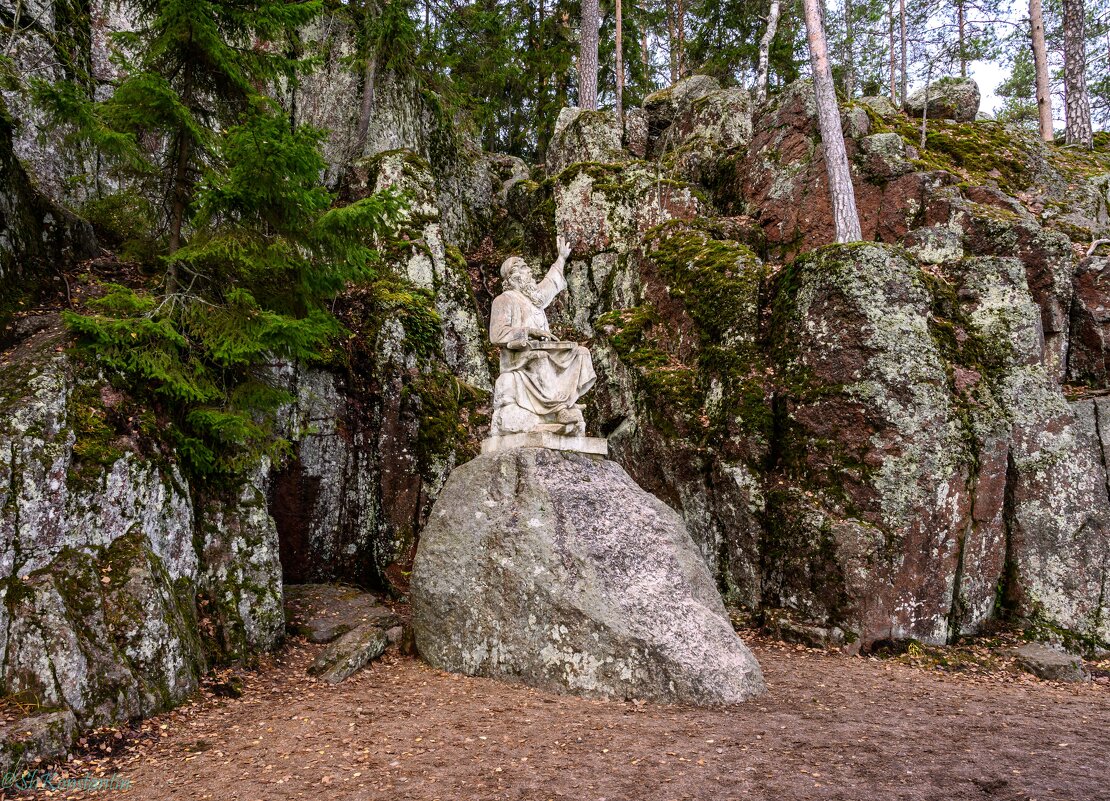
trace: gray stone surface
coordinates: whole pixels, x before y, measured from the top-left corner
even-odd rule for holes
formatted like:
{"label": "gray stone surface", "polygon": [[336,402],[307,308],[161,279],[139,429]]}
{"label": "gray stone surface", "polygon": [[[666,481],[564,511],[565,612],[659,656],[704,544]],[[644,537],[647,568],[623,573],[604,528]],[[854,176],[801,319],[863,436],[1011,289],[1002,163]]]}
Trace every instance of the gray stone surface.
{"label": "gray stone surface", "polygon": [[1082,682],[1090,680],[1090,675],[1086,669],[1081,658],[1064,652],[1040,643],[1030,643],[1014,649],[1011,653],[1021,668],[1043,679],[1068,682]]}
{"label": "gray stone surface", "polygon": [[171,459],[141,457],[128,437],[117,435],[103,420],[123,408],[124,397],[63,351],[57,332],[45,331],[20,345],[0,374],[0,694],[23,695],[73,714],[79,729],[112,724],[167,709],[194,692],[210,658],[237,659],[273,647],[282,635],[281,580],[276,532],[264,504],[264,476],[245,483],[240,492],[212,496],[193,489]]}
{"label": "gray stone surface", "polygon": [[388,633],[376,625],[362,625],[345,633],[333,642],[317,657],[309,668],[309,673],[318,677],[330,684],[338,684],[382,654],[389,643]]}
{"label": "gray stone surface", "polygon": [[608,447],[606,438],[579,436],[568,436],[542,431],[531,432],[488,437],[482,441],[482,454],[491,454],[523,447],[544,448],[604,456],[608,455]]}
{"label": "gray stone surface", "polygon": [[904,104],[905,111],[912,116],[921,117],[925,109],[926,97],[928,97],[927,117],[931,119],[953,119],[959,122],[969,122],[974,121],[979,110],[980,98],[980,91],[976,82],[969,78],[945,78],[932,83],[927,89],[923,87],[909,95]]}
{"label": "gray stone surface", "polygon": [[[76,723],[73,713],[69,709],[35,714],[0,726],[0,775],[15,772],[34,766],[38,763],[63,757],[74,742],[76,735]],[[11,784],[5,783],[5,788],[9,788]]]}
{"label": "gray stone surface", "polygon": [[527,448],[478,457],[452,472],[424,529],[413,570],[412,599],[417,649],[432,665],[451,671],[520,681],[532,686],[596,697],[632,698],[713,705],[741,702],[761,692],[764,686],[758,662],[734,632],[712,578],[676,512],[637,486],[617,463],[578,454]]}
{"label": "gray stone surface", "polygon": [[878,96],[867,96],[860,98],[858,102],[868,107],[883,119],[887,119],[892,118],[899,113],[899,109],[895,105],[887,96],[882,95]]}
{"label": "gray stone surface", "polygon": [[373,594],[352,587],[333,584],[292,584],[285,587],[286,626],[289,633],[302,636],[314,643],[330,643],[346,633],[360,627],[372,626],[386,630],[392,629],[400,624],[400,619],[394,612],[383,605],[378,597]]}
{"label": "gray stone surface", "polygon": [[617,124],[614,113],[607,111],[594,111],[575,108],[563,108],[559,114],[547,152],[545,166],[550,174],[554,174],[574,163],[584,161],[605,163],[623,160],[622,139],[622,130]]}

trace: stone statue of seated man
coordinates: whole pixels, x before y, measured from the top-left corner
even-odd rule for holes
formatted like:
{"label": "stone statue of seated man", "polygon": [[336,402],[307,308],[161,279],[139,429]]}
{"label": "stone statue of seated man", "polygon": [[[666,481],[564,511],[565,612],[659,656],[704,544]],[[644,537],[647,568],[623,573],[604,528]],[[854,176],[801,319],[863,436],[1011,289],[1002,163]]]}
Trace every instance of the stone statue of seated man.
{"label": "stone statue of seated man", "polygon": [[493,302],[490,318],[490,339],[500,347],[500,373],[494,388],[491,436],[497,436],[538,431],[571,436],[584,436],[585,428],[579,398],[593,386],[596,378],[589,351],[576,343],[559,341],[550,331],[544,310],[565,287],[564,268],[571,249],[560,236],[557,240],[558,258],[538,284],[524,260],[514,256],[505,260],[500,269],[504,290]]}

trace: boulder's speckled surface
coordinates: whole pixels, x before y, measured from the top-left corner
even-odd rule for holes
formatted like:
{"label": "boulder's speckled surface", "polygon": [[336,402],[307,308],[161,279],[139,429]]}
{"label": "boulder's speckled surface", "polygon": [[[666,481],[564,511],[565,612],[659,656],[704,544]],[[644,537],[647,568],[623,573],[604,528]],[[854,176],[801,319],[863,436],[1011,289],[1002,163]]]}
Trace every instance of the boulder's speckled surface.
{"label": "boulder's speckled surface", "polygon": [[595,696],[709,704],[742,702],[764,690],[757,660],[734,633],[714,582],[677,513],[638,487],[616,463],[578,454],[526,448],[480,457],[454,470],[438,500],[423,534],[414,566],[412,597],[417,648],[430,663],[446,670],[522,681],[533,686]]}
{"label": "boulder's speckled surface", "polygon": [[970,122],[975,120],[979,110],[980,92],[977,82],[969,78],[950,78],[939,80],[910,94],[904,104],[904,108],[911,116],[920,117],[925,113],[927,104],[927,117],[934,119],[953,119],[959,122]]}

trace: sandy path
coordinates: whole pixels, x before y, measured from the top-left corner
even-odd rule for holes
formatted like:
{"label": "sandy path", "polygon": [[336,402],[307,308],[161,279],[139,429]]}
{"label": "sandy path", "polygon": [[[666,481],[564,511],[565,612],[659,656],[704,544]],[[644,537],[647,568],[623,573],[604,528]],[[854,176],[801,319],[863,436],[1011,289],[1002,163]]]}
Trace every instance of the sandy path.
{"label": "sandy path", "polygon": [[104,775],[116,771],[134,784],[130,793],[70,793],[65,798],[226,799],[269,801],[276,799],[381,799],[630,801],[634,799],[882,799],[1057,799],[1103,801],[1110,799],[1110,689],[1105,685],[1059,686],[1031,680],[951,676],[890,663],[762,645],[755,648],[771,688],[765,698],[738,708],[715,710],[582,700],[438,672],[411,658],[389,657],[334,689],[310,679],[303,670],[319,647],[295,643],[246,679],[246,693],[238,700],[205,695],[196,702],[143,724],[139,735],[119,741],[106,759],[89,755],[69,770]]}

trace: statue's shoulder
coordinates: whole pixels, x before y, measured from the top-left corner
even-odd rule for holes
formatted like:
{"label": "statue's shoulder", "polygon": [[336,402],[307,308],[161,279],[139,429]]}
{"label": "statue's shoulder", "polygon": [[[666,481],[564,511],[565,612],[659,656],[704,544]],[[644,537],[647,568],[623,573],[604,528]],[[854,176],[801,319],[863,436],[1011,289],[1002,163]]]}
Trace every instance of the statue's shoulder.
{"label": "statue's shoulder", "polygon": [[516,290],[512,289],[508,289],[495,297],[493,302],[495,306],[516,305],[524,304],[530,302],[523,294]]}

